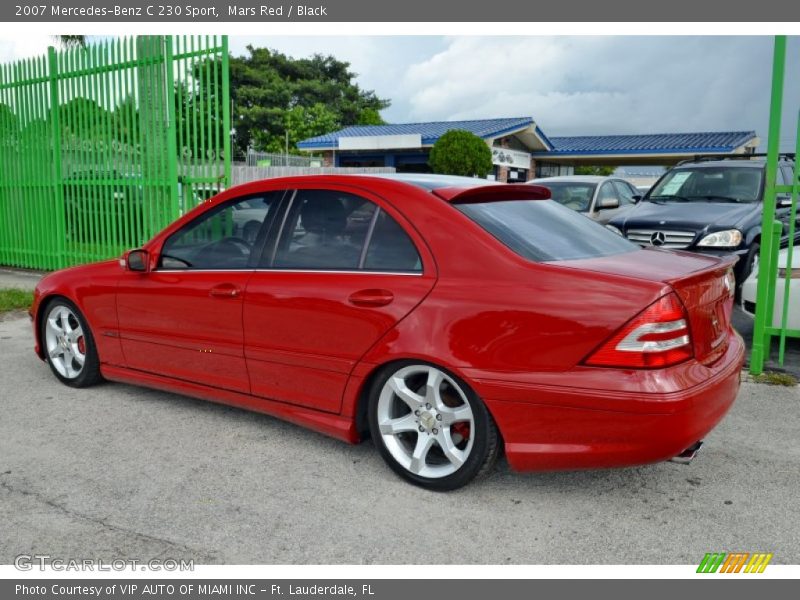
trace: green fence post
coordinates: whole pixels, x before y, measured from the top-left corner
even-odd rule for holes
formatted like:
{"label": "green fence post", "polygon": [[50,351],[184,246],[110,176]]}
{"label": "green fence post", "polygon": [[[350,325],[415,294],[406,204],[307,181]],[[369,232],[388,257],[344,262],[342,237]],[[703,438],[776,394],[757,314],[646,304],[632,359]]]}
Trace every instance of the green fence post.
{"label": "green fence post", "polygon": [[173,36],[165,36],[165,57],[164,64],[166,84],[167,136],[167,146],[166,151],[168,163],[167,175],[170,187],[171,205],[171,220],[177,219],[180,215],[180,208],[181,200],[179,196],[177,165],[178,158],[177,143],[175,78],[174,77]]}
{"label": "green fence post", "polygon": [[[771,339],[774,334],[774,321],[775,314],[774,310],[776,290],[776,276],[770,276],[768,279],[772,285],[767,286],[764,298],[764,307],[765,332],[770,336],[768,344],[771,344]],[[782,223],[778,221],[773,221],[772,226],[768,234],[762,232],[762,239],[766,236],[770,237],[769,252],[769,264],[772,265],[772,271],[776,271],[776,267],[779,256],[781,238],[783,231]],[[770,357],[766,354],[765,360]]]}
{"label": "green fence post", "polygon": [[772,327],[772,321],[767,322],[767,318],[772,312],[772,306],[768,306],[769,292],[774,286],[776,274],[772,260],[773,231],[776,203],[776,184],[779,153],[786,52],[786,36],[778,36],[774,40],[773,72],[768,139],[768,152],[762,222],[762,229],[757,292],[756,309],[750,365],[751,374],[759,374],[763,372],[764,361],[768,358],[772,336],[768,328]]}
{"label": "green fence post", "polygon": [[228,35],[222,35],[222,99],[223,121],[223,137],[224,157],[225,189],[231,186],[232,145],[231,136],[231,115],[229,69],[229,60]]}
{"label": "green fence post", "polygon": [[58,255],[55,260],[59,269],[66,266],[66,231],[64,189],[62,171],[61,132],[59,104],[58,75],[58,63],[55,48],[51,46],[48,49],[48,75],[50,90],[51,129],[53,144],[52,158],[53,162],[52,172],[54,180],[55,220],[55,233],[57,237]]}

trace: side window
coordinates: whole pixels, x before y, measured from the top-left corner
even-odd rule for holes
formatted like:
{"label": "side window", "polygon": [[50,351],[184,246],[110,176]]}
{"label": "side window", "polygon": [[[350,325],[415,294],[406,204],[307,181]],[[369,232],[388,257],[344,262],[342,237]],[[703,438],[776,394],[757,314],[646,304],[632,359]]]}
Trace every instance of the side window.
{"label": "side window", "polygon": [[201,215],[170,236],[162,248],[159,267],[163,269],[243,269],[252,268],[257,257],[250,254],[256,249],[260,249],[262,239],[266,235],[270,217],[276,210],[283,193],[278,191],[259,196],[253,196],[221,205]]}
{"label": "side window", "polygon": [[279,239],[273,263],[273,268],[321,270],[358,270],[364,245],[376,207],[373,203],[352,194],[330,190],[298,190],[293,200]]}
{"label": "side window", "polygon": [[380,211],[370,240],[365,259],[364,268],[368,270],[410,272],[421,272],[422,268],[420,257],[412,241],[399,224],[386,212]]}
{"label": "side window", "polygon": [[618,198],[620,202],[620,205],[624,205],[633,204],[634,202],[633,194],[630,187],[626,182],[620,181],[614,181],[613,183],[618,195]]}

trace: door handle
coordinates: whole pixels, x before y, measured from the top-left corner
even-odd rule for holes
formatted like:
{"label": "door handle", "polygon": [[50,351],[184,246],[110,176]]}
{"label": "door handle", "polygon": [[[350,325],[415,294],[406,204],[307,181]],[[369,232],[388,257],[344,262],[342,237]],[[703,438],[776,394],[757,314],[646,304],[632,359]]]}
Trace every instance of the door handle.
{"label": "door handle", "polygon": [[350,303],[356,306],[373,307],[385,306],[393,302],[394,296],[391,291],[383,289],[366,289],[355,292],[348,297]]}
{"label": "door handle", "polygon": [[232,284],[219,284],[219,285],[212,287],[209,293],[210,296],[216,298],[237,298],[241,292],[240,288]]}

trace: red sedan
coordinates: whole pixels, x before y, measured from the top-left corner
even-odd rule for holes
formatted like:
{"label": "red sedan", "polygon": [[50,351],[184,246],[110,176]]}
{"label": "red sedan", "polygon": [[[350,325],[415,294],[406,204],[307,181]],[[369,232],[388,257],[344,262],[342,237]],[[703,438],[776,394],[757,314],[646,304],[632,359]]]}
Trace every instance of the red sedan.
{"label": "red sedan", "polygon": [[550,199],[547,189],[526,185],[488,185],[477,180],[420,175],[411,177],[319,176],[265,180],[229,189],[181,218],[140,249],[130,251],[121,259],[72,268],[48,275],[38,286],[32,311],[37,353],[64,384],[82,388],[106,379],[162,389],[271,414],[355,444],[369,435],[390,467],[409,481],[438,491],[456,488],[490,469],[502,449],[512,467],[519,470],[579,469],[633,465],[669,459],[696,445],[725,415],[738,393],[744,345],[730,325],[732,305],[732,260],[637,246]]}

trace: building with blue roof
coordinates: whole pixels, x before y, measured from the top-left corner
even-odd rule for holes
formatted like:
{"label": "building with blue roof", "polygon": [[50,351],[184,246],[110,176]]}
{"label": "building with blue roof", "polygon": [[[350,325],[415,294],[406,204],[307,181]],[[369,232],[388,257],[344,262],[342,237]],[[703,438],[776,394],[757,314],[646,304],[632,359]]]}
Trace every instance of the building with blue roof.
{"label": "building with blue roof", "polygon": [[322,154],[326,166],[355,167],[395,167],[398,172],[428,172],[428,154],[430,149],[443,134],[451,130],[467,130],[485,140],[492,150],[495,179],[508,182],[523,181],[543,176],[571,174],[577,165],[669,165],[698,155],[751,153],[761,143],[754,131],[746,131],[555,137],[548,137],[531,117],[505,118],[379,125],[371,126],[353,126],[298,142],[300,150]]}

